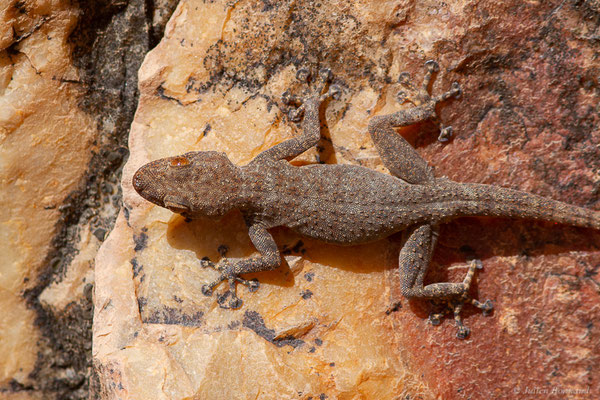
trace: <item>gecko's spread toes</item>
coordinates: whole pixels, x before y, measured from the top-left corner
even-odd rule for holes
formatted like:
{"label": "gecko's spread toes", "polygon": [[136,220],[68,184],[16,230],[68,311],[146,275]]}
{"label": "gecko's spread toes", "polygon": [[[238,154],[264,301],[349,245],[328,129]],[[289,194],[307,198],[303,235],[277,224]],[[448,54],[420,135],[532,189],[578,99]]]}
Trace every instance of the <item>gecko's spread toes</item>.
{"label": "gecko's spread toes", "polygon": [[299,102],[298,101],[293,95],[292,95],[290,90],[288,89],[281,95],[282,103],[285,105],[293,105]]}
{"label": "gecko's spread toes", "polygon": [[259,287],[259,283],[257,279],[253,279],[249,280],[239,277],[239,272],[235,264],[224,258],[218,263],[214,263],[206,258],[202,258],[201,263],[202,267],[210,267],[220,272],[219,277],[207,284],[202,285],[201,292],[206,296],[212,296],[214,288],[224,281],[228,281],[229,289],[217,296],[217,301],[221,308],[229,308],[233,309],[241,307],[243,301],[237,297],[236,283],[240,283],[248,287],[249,292],[253,292],[257,291]]}
{"label": "gecko's spread toes", "polygon": [[473,305],[481,310],[483,315],[486,316],[490,316],[493,311],[493,304],[491,300],[489,300],[489,299],[482,303],[474,299],[470,299],[471,304],[473,304]]}
{"label": "gecko's spread toes", "polygon": [[411,81],[412,81],[410,74],[407,72],[401,72],[398,78],[398,83],[403,84],[401,85],[412,87]]}
{"label": "gecko's spread toes", "polygon": [[422,83],[420,86],[415,86],[409,73],[405,72],[401,73],[398,78],[398,83],[402,85],[406,91],[399,92],[397,97],[400,102],[408,101],[417,106],[429,103],[436,104],[453,96],[458,97],[461,92],[460,87],[456,81],[452,84],[451,89],[439,96],[432,97],[429,86],[432,79],[433,75],[439,71],[439,64],[431,59],[425,63],[426,71]]}
{"label": "gecko's spread toes", "polygon": [[450,126],[444,126],[440,128],[440,133],[437,139],[440,142],[446,142],[452,137],[453,133],[453,128]]}
{"label": "gecko's spread toes", "polygon": [[462,93],[462,89],[459,83],[455,81],[455,82],[452,83],[451,88],[449,92],[452,96],[457,99],[461,97]]}
{"label": "gecko's spread toes", "polygon": [[315,103],[318,105],[330,98],[339,99],[341,95],[342,91],[340,87],[336,85],[331,85],[327,91],[327,88],[332,79],[333,75],[329,68],[321,68],[315,78],[308,68],[302,68],[297,71],[296,76],[297,80],[308,86],[301,97],[294,96],[289,88],[281,96],[283,105],[297,107],[288,111],[288,116],[292,122],[298,122],[302,119],[306,107],[306,103]]}
{"label": "gecko's spread toes", "polygon": [[447,142],[452,136],[453,131],[451,126],[445,126],[440,122],[434,107],[439,103],[452,97],[457,98],[461,95],[462,91],[458,82],[453,82],[451,89],[438,96],[432,96],[429,88],[433,75],[438,72],[440,68],[438,63],[432,60],[425,62],[426,71],[421,86],[414,85],[410,76],[407,72],[401,73],[398,78],[398,82],[404,87],[404,90],[399,91],[396,96],[397,101],[401,104],[408,101],[418,107],[421,106],[430,108],[431,120],[439,126],[440,132],[438,137],[438,141],[443,142]]}
{"label": "gecko's spread toes", "polygon": [[463,307],[466,301],[462,297],[461,298],[442,301],[432,301],[437,310],[441,311],[433,312],[429,315],[429,322],[434,326],[440,325],[443,317],[449,314],[453,314],[453,315],[457,329],[456,337],[460,339],[464,339],[469,335],[470,331],[464,324],[460,315]]}
{"label": "gecko's spread toes", "polygon": [[470,261],[469,269],[462,283],[463,288],[460,294],[447,299],[431,300],[437,311],[430,314],[429,319],[430,323],[435,326],[440,324],[443,317],[448,314],[452,314],[454,318],[457,329],[457,338],[464,339],[469,336],[470,330],[464,324],[460,315],[465,304],[471,304],[481,310],[484,316],[488,316],[493,309],[493,305],[490,299],[483,302],[473,299],[469,294],[471,283],[476,271],[484,268],[481,260],[475,259]]}
{"label": "gecko's spread toes", "polygon": [[331,85],[328,93],[331,93],[331,97],[335,100],[339,100],[341,96],[342,90],[338,85]]}
{"label": "gecko's spread toes", "polygon": [[257,291],[260,285],[258,280],[255,277],[254,279],[248,280],[246,281],[249,292],[253,292]]}
{"label": "gecko's spread toes", "polygon": [[298,107],[298,108],[290,110],[288,114],[289,117],[292,122],[299,122],[302,118],[304,112],[304,108],[302,107]]}
{"label": "gecko's spread toes", "polygon": [[221,308],[226,309],[235,309],[239,308],[243,305],[243,301],[237,297],[236,293],[230,290],[227,290],[222,294],[217,297],[217,302]]}
{"label": "gecko's spread toes", "polygon": [[310,70],[307,68],[304,67],[299,69],[298,70],[296,74],[296,79],[302,82],[306,82],[309,80],[310,76]]}
{"label": "gecko's spread toes", "polygon": [[434,60],[429,60],[425,62],[425,66],[426,66],[428,72],[435,73],[433,72],[438,72],[440,68],[438,63]]}
{"label": "gecko's spread toes", "polygon": [[202,294],[208,297],[210,297],[212,294],[212,288],[209,287],[209,285],[204,284],[201,286],[201,290]]}
{"label": "gecko's spread toes", "polygon": [[215,263],[214,263],[207,257],[203,257],[200,261],[201,266],[204,268],[210,267],[215,268]]}
{"label": "gecko's spread toes", "polygon": [[436,313],[432,312],[429,316],[429,322],[434,326],[439,326],[441,323],[442,317],[447,313],[442,312],[438,312]]}
{"label": "gecko's spread toes", "polygon": [[327,81],[331,80],[332,76],[332,72],[330,68],[324,67],[319,70],[319,75],[322,81]]}
{"label": "gecko's spread toes", "polygon": [[463,325],[459,325],[461,326],[458,326],[456,336],[457,338],[462,340],[466,339],[469,335],[470,333],[470,329],[467,327]]}

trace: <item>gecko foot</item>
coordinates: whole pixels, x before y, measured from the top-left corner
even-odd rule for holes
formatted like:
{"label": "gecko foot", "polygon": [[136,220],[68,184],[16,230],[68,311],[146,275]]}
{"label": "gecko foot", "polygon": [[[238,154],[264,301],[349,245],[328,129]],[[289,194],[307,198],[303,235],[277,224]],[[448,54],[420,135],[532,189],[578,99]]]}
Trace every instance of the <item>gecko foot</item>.
{"label": "gecko foot", "polygon": [[[332,74],[330,68],[323,68],[319,71],[318,76],[313,79],[309,68],[300,68],[296,75],[297,79],[308,86],[301,98],[293,95],[289,89],[282,94],[282,101],[285,105],[289,105],[297,107],[289,112],[289,117],[293,122],[297,122],[301,120],[307,103],[316,103],[317,106],[329,98],[339,99],[341,92],[341,88],[336,85],[331,85],[327,91],[326,90],[332,79]],[[315,87],[311,88],[311,80]]]}
{"label": "gecko foot", "polygon": [[[429,86],[433,75],[439,71],[439,64],[432,60],[425,62],[426,72],[421,86],[417,87],[413,85],[410,75],[406,72],[400,74],[398,81],[406,90],[397,93],[397,99],[400,104],[407,101],[412,103],[416,106],[428,106],[434,109],[437,104],[452,97],[458,98],[461,95],[462,91],[457,81],[452,83],[451,89],[438,96],[431,96]],[[452,135],[452,126],[445,126],[441,123],[437,115],[434,110],[432,120],[440,127],[440,133],[438,137],[438,141],[445,142],[449,140]]]}
{"label": "gecko foot", "polygon": [[434,305],[438,308],[442,306],[441,311],[430,314],[429,319],[432,325],[439,325],[443,316],[452,313],[457,327],[457,333],[456,335],[458,339],[466,339],[470,333],[470,329],[464,325],[460,314],[465,304],[471,304],[482,310],[484,316],[489,315],[493,309],[493,305],[490,299],[482,303],[470,297],[469,291],[475,272],[483,268],[480,260],[472,260],[469,266],[469,269],[465,278],[462,283],[464,287],[461,294],[449,299],[433,301]]}
{"label": "gecko foot", "polygon": [[221,273],[218,278],[207,284],[202,285],[201,290],[205,296],[212,296],[214,288],[227,279],[230,288],[217,297],[217,302],[221,308],[230,309],[235,309],[241,307],[243,303],[241,299],[237,297],[236,288],[236,284],[240,283],[248,287],[249,292],[253,292],[257,290],[259,286],[259,283],[257,279],[247,280],[239,277],[236,271],[235,265],[230,262],[225,258],[222,259],[216,264],[206,258],[201,260],[201,265],[204,267],[210,267],[215,269]]}

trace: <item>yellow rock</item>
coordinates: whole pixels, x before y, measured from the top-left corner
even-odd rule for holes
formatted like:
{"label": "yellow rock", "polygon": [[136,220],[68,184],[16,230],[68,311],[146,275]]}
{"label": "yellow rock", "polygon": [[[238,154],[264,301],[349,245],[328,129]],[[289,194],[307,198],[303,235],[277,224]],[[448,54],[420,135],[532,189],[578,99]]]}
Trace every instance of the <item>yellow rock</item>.
{"label": "yellow rock", "polygon": [[[262,283],[256,294],[238,287],[245,304],[238,310],[221,310],[214,297],[204,297],[199,288],[216,274],[200,267],[199,258],[219,259],[219,247],[227,249],[227,257],[248,257],[255,252],[239,213],[232,213],[219,221],[197,220],[191,222],[142,200],[131,187],[131,178],[136,169],[150,160],[194,150],[224,150],[234,163],[245,164],[266,148],[298,134],[298,128],[285,117],[280,95],[289,86],[301,89],[294,77],[299,66],[284,62],[271,72],[268,52],[302,51],[301,35],[286,43],[286,21],[300,12],[312,29],[334,20],[335,35],[311,38],[323,42],[305,50],[322,52],[326,60],[339,41],[363,36],[375,41],[383,35],[380,19],[393,12],[395,2],[365,3],[358,11],[343,2],[323,3],[321,8],[299,2],[296,11],[283,4],[270,9],[259,2],[249,3],[182,1],[168,24],[164,39],[147,57],[140,71],[140,102],[130,136],[131,155],[123,174],[123,196],[127,213],[121,215],[97,257],[95,277],[94,358],[105,398],[214,399],[334,398],[392,399],[404,393],[425,392],[424,385],[411,375],[394,348],[396,341],[391,319],[385,312],[391,302],[388,271],[396,267],[398,245],[386,240],[367,245],[341,248],[302,238],[285,229],[272,230],[281,249],[290,249],[280,270],[254,275]],[[385,50],[372,54],[362,47],[353,59],[331,61],[334,75],[353,86],[353,96],[326,109],[326,133],[334,143],[328,154],[311,150],[297,158],[293,163],[315,163],[318,155],[334,162],[362,163],[383,169],[365,134],[370,110],[384,107],[373,88],[361,89],[344,74],[360,74],[360,63],[385,60]],[[353,63],[354,69],[335,68],[342,63]],[[362,21],[346,18],[349,12]]]}
{"label": "yellow rock", "polygon": [[35,285],[40,266],[48,251],[59,215],[57,208],[79,182],[91,155],[89,149],[95,129],[93,120],[77,108],[81,88],[64,80],[76,78],[76,71],[70,61],[71,46],[66,40],[76,21],[76,14],[69,1],[22,1],[27,12],[22,13],[15,11],[13,2],[4,2],[0,7],[0,73],[0,308],[0,354],[6,355],[0,358],[0,387],[4,387],[11,379],[28,386],[28,377],[38,356],[38,332],[34,325],[35,313],[26,306],[22,293]]}

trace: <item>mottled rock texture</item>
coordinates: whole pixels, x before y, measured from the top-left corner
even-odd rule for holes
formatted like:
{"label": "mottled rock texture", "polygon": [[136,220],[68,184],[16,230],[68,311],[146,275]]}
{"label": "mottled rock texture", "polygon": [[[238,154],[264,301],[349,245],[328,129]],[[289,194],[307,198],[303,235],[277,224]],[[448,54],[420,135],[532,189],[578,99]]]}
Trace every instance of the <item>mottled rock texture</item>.
{"label": "mottled rock texture", "polygon": [[155,8],[153,2],[135,1],[112,1],[5,0],[0,5],[0,398],[36,398],[53,399],[88,398],[92,373],[91,358],[92,290],[94,258],[101,242],[112,227],[121,203],[119,182],[121,167],[127,154],[125,143],[137,101],[137,71],[144,55],[162,34],[162,28],[174,2],[163,2]]}
{"label": "mottled rock texture", "polygon": [[518,393],[547,393],[562,397],[594,398],[600,389],[598,368],[600,233],[542,223],[469,218],[443,226],[429,281],[462,280],[466,257],[479,257],[485,265],[472,292],[481,299],[491,298],[497,310],[488,318],[468,308],[465,315],[473,334],[465,341],[456,340],[452,320],[433,328],[427,321],[428,304],[403,300],[401,309],[386,314],[389,305],[400,296],[396,267],[401,235],[364,246],[341,248],[305,239],[283,228],[272,231],[286,258],[277,271],[255,275],[263,283],[257,293],[238,290],[245,302],[240,310],[224,310],[200,292],[201,284],[214,277],[214,272],[200,268],[199,258],[246,257],[254,253],[240,214],[233,213],[220,221],[190,221],[142,200],[130,187],[134,170],[149,160],[193,150],[224,150],[235,164],[247,163],[259,152],[298,133],[298,127],[290,121],[280,93],[297,83],[293,77],[301,66],[331,68],[344,96],[330,103],[322,116],[324,138],[318,148],[294,160],[296,164],[319,162],[361,164],[384,171],[365,129],[370,116],[396,111],[397,76],[405,70],[420,80],[425,60],[436,59],[443,66],[433,86],[437,93],[459,80],[465,95],[440,107],[441,119],[455,128],[455,138],[447,144],[437,143],[435,127],[427,123],[401,131],[440,174],[458,181],[481,182],[521,189],[590,208],[600,209],[599,60],[600,9],[595,1],[276,1],[187,1],[179,4],[158,47],[149,53],[140,71],[140,100],[129,140],[131,156],[123,174],[124,209],[97,257],[93,353],[103,398],[212,399],[289,399],[509,398]]}

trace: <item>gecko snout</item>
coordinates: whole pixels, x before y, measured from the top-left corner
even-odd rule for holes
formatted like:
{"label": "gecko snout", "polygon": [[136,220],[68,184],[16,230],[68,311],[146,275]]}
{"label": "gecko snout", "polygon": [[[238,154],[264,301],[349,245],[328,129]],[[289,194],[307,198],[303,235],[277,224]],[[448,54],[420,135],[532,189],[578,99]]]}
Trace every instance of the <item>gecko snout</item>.
{"label": "gecko snout", "polygon": [[132,183],[135,190],[141,195],[141,194],[143,190],[146,186],[146,182],[143,178],[142,171],[143,166],[142,168],[138,169],[134,175],[132,179]]}
{"label": "gecko snout", "polygon": [[147,173],[147,165],[140,168],[134,175],[132,179],[132,184],[134,188],[139,195],[146,200],[158,205],[163,206],[162,198],[162,194],[158,191],[154,189],[154,185],[152,183],[152,175]]}

